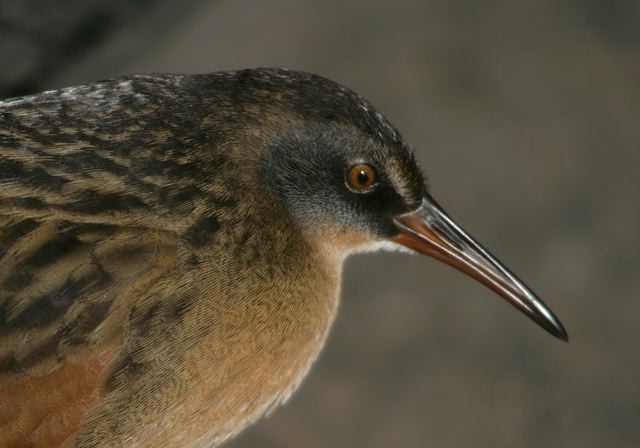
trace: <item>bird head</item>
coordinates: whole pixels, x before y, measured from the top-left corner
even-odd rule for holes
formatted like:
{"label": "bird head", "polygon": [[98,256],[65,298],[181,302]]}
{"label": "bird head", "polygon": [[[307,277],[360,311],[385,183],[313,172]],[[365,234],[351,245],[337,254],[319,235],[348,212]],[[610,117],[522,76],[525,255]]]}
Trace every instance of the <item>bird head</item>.
{"label": "bird head", "polygon": [[381,248],[406,250],[431,256],[469,275],[490,288],[554,336],[567,341],[567,333],[550,309],[521,281],[456,223],[433,198],[411,148],[386,118],[364,99],[350,90],[322,77],[294,71],[263,69],[248,71],[238,76],[246,88],[241,91],[255,104],[270,104],[260,112],[273,130],[261,156],[261,175],[280,199],[288,213],[309,238],[343,258],[350,253]]}

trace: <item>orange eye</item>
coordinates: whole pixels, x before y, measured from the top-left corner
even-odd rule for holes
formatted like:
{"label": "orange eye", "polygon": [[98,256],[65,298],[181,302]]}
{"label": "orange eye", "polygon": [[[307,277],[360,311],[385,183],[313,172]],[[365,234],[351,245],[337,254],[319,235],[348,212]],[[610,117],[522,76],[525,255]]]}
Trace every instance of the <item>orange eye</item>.
{"label": "orange eye", "polygon": [[346,177],[347,186],[353,191],[359,193],[367,191],[376,181],[376,172],[371,166],[364,164],[359,164],[350,168]]}

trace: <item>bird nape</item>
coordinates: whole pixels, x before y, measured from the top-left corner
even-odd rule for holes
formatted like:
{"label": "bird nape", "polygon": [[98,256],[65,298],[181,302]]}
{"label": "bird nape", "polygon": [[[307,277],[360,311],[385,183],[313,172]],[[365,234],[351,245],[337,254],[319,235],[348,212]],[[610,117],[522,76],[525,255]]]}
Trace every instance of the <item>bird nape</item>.
{"label": "bird nape", "polygon": [[335,315],[343,260],[350,252],[382,248],[403,248],[435,257],[481,281],[556,337],[567,340],[565,329],[538,297],[454,222],[432,198],[413,153],[397,131],[368,101],[334,82],[315,75],[279,69],[256,69],[198,75],[137,75],[0,101],[0,446],[61,447],[216,446],[292,395],[319,353]]}

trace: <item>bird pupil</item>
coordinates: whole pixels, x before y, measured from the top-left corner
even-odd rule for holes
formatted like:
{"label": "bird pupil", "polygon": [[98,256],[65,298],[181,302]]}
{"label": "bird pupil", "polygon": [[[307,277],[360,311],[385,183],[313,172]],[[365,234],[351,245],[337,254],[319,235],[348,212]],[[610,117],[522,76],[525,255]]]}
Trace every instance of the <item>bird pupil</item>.
{"label": "bird pupil", "polygon": [[368,180],[368,175],[366,171],[362,170],[360,170],[358,174],[358,175],[357,179],[360,184],[366,184]]}

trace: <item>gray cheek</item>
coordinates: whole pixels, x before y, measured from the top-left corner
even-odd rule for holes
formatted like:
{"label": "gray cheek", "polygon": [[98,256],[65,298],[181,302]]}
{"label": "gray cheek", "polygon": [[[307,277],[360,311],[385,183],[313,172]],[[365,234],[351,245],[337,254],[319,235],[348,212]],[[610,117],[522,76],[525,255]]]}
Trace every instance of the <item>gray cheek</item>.
{"label": "gray cheek", "polygon": [[353,226],[357,222],[355,211],[350,208],[339,195],[318,189],[315,191],[308,190],[291,194],[286,198],[287,206],[292,216],[300,223],[306,226],[316,226],[332,224]]}

